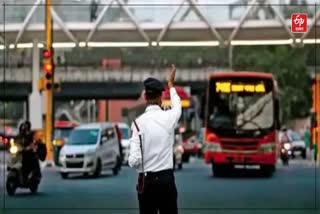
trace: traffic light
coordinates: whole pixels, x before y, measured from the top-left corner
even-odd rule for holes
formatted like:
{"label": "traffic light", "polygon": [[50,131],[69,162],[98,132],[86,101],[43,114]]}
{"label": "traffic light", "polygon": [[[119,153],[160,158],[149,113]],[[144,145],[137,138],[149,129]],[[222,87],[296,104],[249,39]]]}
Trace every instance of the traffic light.
{"label": "traffic light", "polygon": [[45,77],[45,88],[46,90],[50,90],[52,89],[53,79],[54,67],[53,58],[53,54],[52,50],[47,50],[47,49],[43,51],[44,64],[43,65]]}

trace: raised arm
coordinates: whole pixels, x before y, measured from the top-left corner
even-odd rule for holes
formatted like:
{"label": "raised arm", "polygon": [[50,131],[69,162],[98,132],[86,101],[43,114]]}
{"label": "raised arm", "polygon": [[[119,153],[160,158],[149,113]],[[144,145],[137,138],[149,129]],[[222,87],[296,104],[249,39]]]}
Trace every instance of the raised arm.
{"label": "raised arm", "polygon": [[172,127],[170,128],[174,128],[177,124],[181,116],[182,110],[181,104],[181,100],[177,93],[175,88],[174,87],[174,82],[176,70],[175,65],[172,65],[172,68],[169,75],[168,82],[168,86],[170,91],[171,109],[167,111],[170,115],[170,119],[172,122]]}

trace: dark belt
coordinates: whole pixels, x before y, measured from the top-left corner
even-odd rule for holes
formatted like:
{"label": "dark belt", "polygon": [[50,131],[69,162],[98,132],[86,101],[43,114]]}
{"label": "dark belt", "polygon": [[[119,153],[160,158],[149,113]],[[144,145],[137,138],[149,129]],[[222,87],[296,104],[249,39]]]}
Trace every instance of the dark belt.
{"label": "dark belt", "polygon": [[139,173],[140,176],[145,175],[147,177],[158,177],[170,175],[173,175],[173,170],[171,169],[166,169],[168,170],[163,170],[155,172],[151,172]]}

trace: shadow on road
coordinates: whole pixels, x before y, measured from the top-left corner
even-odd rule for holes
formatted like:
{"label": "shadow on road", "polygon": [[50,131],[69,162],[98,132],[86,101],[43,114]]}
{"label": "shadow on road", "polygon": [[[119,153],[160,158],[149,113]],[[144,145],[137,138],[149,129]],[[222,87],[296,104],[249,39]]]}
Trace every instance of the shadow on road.
{"label": "shadow on road", "polygon": [[232,171],[226,171],[222,174],[218,176],[210,176],[210,178],[216,178],[214,179],[221,178],[226,179],[224,178],[231,179],[267,179],[265,180],[272,178],[274,175],[275,177],[276,171],[273,176],[264,175],[261,171],[241,170],[236,170]]}
{"label": "shadow on road", "polygon": [[19,189],[15,194],[14,196],[9,196],[7,195],[4,197],[9,198],[17,198],[32,197],[37,198],[35,197],[40,197],[47,196],[48,194],[43,192],[39,192],[35,194],[31,193],[32,192],[27,192],[27,189],[26,192],[22,191],[24,192],[20,192]]}
{"label": "shadow on road", "polygon": [[74,174],[76,175],[70,176],[65,180],[94,180],[113,177],[115,176],[111,174],[101,174],[100,176],[96,177],[88,175],[80,175]]}

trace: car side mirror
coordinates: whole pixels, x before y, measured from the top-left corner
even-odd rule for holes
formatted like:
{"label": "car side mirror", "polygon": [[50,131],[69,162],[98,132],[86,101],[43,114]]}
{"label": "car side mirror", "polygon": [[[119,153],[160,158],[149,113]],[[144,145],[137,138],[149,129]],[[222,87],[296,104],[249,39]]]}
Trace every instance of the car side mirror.
{"label": "car side mirror", "polygon": [[102,144],[103,144],[107,142],[108,139],[105,135],[103,138],[102,136],[101,143]]}
{"label": "car side mirror", "polygon": [[108,136],[110,140],[111,139],[115,138],[115,134],[114,133],[110,133]]}
{"label": "car side mirror", "polygon": [[313,112],[312,114],[311,112],[311,124],[312,128],[318,127],[317,126],[317,113]]}

